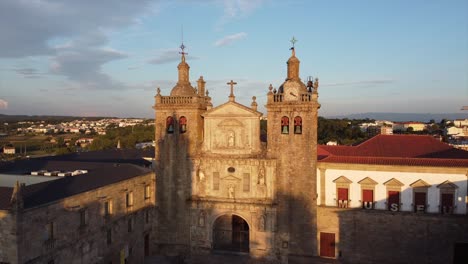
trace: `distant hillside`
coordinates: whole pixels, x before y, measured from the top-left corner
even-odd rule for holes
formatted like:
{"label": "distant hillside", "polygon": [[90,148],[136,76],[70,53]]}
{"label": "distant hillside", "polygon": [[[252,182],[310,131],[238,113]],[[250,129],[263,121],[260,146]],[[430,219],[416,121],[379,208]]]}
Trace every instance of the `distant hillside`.
{"label": "distant hillside", "polygon": [[412,121],[429,122],[432,118],[437,122],[445,118],[449,120],[458,119],[463,119],[468,118],[468,113],[377,113],[371,112],[369,113],[362,113],[345,115],[333,116],[326,116],[326,118],[336,118],[343,119],[341,118],[356,119],[364,119],[368,118],[371,119],[380,120],[399,121],[397,122],[406,121]]}
{"label": "distant hillside", "polygon": [[8,115],[0,114],[0,122],[9,122],[30,121],[42,121],[40,120],[49,121],[71,121],[79,119],[90,120],[98,120],[106,118],[114,118],[112,117],[90,117],[68,116],[61,116],[39,115],[31,115],[33,116],[25,115]]}

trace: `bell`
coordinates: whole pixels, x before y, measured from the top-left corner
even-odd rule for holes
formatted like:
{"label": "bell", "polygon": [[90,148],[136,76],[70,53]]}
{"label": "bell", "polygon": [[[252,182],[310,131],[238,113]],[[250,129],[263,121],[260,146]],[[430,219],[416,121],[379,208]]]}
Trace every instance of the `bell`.
{"label": "bell", "polygon": [[302,133],[301,128],[302,127],[298,125],[296,126],[295,127],[295,134],[301,134]]}

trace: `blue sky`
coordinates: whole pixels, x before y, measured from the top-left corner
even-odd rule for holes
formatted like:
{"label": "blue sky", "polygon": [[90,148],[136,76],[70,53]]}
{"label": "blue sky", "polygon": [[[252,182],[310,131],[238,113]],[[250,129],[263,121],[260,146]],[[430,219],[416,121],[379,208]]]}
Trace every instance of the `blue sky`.
{"label": "blue sky", "polygon": [[461,106],[468,105],[468,1],[326,1],[196,0],[190,1],[64,0],[60,1],[0,0],[0,114],[95,115],[130,117],[153,117],[152,105],[156,87],[160,87],[163,95],[168,95],[177,80],[178,48],[181,43],[181,29],[183,25],[184,43],[187,47],[191,82],[194,87],[199,76],[203,75],[215,106],[225,102],[229,93],[228,81],[232,79],[238,83],[235,89],[236,100],[250,106],[252,96],[256,96],[259,108],[263,113],[269,84],[278,87],[286,78],[286,62],[290,55],[290,38],[297,38],[296,53],[301,62],[300,76],[304,79],[311,76],[320,78],[319,100],[322,105],[319,115],[326,116],[354,113],[376,112],[459,113]]}

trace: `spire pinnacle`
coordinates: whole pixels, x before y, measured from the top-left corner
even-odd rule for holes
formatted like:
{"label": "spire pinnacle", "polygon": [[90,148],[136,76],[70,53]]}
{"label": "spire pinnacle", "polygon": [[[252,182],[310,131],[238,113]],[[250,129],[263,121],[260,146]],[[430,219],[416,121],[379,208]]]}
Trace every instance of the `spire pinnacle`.
{"label": "spire pinnacle", "polygon": [[181,51],[178,53],[182,55],[182,61],[185,62],[185,57],[186,53],[187,55],[189,54],[184,51],[186,47],[184,44],[183,33],[183,26],[182,24],[181,31],[181,43],[180,47]]}

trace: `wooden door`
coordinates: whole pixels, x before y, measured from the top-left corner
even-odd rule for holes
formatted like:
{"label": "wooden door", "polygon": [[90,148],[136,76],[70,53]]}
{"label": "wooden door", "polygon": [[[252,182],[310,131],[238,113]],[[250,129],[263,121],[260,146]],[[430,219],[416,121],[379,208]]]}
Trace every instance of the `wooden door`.
{"label": "wooden door", "polygon": [[364,189],[363,191],[362,189],[362,204],[363,208],[368,209],[373,209],[373,204],[374,200],[373,195],[373,190]]}
{"label": "wooden door", "polygon": [[454,199],[454,195],[451,193],[442,193],[441,196],[441,212],[446,214],[450,214],[453,213]]}
{"label": "wooden door", "polygon": [[424,192],[415,192],[414,195],[414,211],[416,212],[420,211],[425,212],[426,206],[426,193]]}
{"label": "wooden door", "polygon": [[320,232],[320,256],[323,257],[329,257],[334,258],[335,256],[335,234],[333,233],[326,233]]}
{"label": "wooden door", "polygon": [[398,191],[388,191],[388,209],[392,211],[399,211],[400,203],[400,192]]}
{"label": "wooden door", "polygon": [[346,188],[338,188],[338,207],[343,208],[347,208],[348,206],[348,199],[349,201],[348,193],[348,189]]}

